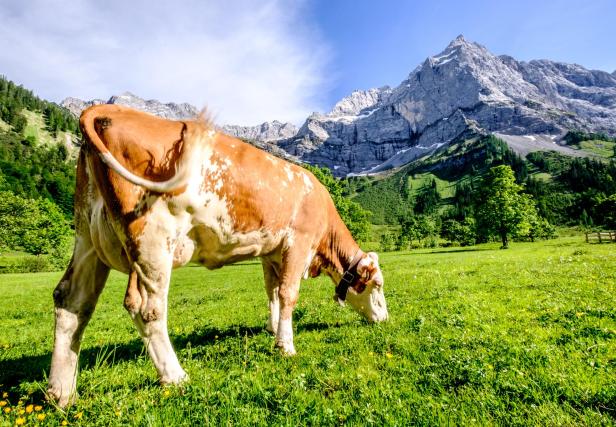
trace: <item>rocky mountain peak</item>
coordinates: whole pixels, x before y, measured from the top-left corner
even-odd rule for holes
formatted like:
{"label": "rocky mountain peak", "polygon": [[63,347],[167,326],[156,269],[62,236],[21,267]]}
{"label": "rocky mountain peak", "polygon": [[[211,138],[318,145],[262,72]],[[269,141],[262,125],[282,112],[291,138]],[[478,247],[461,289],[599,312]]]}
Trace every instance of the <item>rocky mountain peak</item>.
{"label": "rocky mountain peak", "polygon": [[374,88],[366,90],[355,90],[349,96],[345,97],[336,103],[331,111],[326,115],[330,117],[337,118],[347,116],[356,116],[365,110],[372,108],[383,103],[392,91],[389,86],[385,86],[378,88]]}
{"label": "rocky mountain peak", "polygon": [[145,100],[130,92],[126,91],[118,95],[111,96],[107,101],[100,99],[96,99],[85,101],[77,98],[69,97],[65,98],[61,103],[61,105],[71,111],[75,116],[79,116],[83,110],[93,105],[102,104],[114,104],[123,105],[165,118],[178,120],[192,118],[198,114],[197,108],[190,104],[186,103],[177,104],[172,102],[168,103],[163,103],[157,100]]}
{"label": "rocky mountain peak", "polygon": [[304,161],[328,166],[337,175],[372,173],[409,162],[469,133],[486,133],[497,132],[501,135],[527,136],[544,135],[544,141],[556,141],[569,129],[604,132],[611,135],[616,134],[616,81],[613,74],[585,69],[579,65],[559,63],[545,60],[521,62],[507,55],[496,56],[483,46],[458,35],[440,54],[428,57],[395,89],[356,91],[339,101],[329,114],[313,113],[304,123],[295,137],[277,144]]}
{"label": "rocky mountain peak", "polygon": [[249,141],[268,142],[272,142],[293,137],[297,132],[297,127],[291,123],[284,123],[277,120],[274,120],[269,122],[265,122],[259,125],[251,126],[225,125],[221,127],[222,131],[230,135]]}

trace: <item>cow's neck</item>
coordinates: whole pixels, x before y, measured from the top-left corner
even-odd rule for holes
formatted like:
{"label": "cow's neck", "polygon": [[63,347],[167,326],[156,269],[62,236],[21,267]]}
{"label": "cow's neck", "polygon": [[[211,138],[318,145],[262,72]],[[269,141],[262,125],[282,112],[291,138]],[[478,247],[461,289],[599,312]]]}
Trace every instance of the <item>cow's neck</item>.
{"label": "cow's neck", "polygon": [[336,212],[334,216],[330,221],[330,226],[328,231],[325,235],[318,249],[318,254],[322,259],[323,267],[335,275],[342,275],[349,267],[359,248],[359,246],[353,238],[351,234]]}

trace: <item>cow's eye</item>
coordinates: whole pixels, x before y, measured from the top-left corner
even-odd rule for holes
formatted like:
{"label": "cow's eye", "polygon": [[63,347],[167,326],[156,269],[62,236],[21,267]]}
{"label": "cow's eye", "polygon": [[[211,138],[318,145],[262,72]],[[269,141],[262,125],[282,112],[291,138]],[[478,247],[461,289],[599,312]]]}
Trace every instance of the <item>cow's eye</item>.
{"label": "cow's eye", "polygon": [[364,282],[360,281],[358,283],[353,286],[353,289],[359,294],[363,292],[366,288],[366,284]]}

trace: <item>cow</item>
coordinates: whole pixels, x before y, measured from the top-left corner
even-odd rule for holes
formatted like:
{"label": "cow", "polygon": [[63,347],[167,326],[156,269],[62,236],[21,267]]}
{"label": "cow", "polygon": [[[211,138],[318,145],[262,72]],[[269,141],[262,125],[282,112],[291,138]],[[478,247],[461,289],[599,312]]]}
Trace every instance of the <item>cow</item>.
{"label": "cow", "polygon": [[55,309],[55,332],[48,391],[49,398],[63,408],[75,399],[78,355],[83,332],[92,315],[110,270],[114,269],[129,275],[123,304],[137,328],[163,384],[178,384],[188,379],[170,343],[167,328],[167,297],[172,269],[195,261],[211,269],[255,257],[261,258],[269,310],[266,329],[275,335],[275,345],[286,355],[296,354],[293,341],[292,312],[298,299],[300,280],[326,273],[335,283],[334,299],[343,305],[345,300],[369,322],[379,322],[389,318],[383,291],[383,277],[376,253],[362,251],[341,219],[327,190],[309,171],[220,132],[207,120],[171,121],[117,105],[96,105],[85,110],[79,118],[83,141],[78,157],[75,199],[75,242],[72,258],[53,294]]}

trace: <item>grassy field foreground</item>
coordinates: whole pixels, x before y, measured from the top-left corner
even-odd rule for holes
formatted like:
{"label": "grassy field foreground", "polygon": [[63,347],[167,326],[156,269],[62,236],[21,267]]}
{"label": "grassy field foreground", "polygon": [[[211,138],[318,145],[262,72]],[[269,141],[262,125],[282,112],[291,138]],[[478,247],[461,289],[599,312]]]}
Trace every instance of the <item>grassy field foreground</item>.
{"label": "grassy field foreground", "polygon": [[84,338],[78,387],[80,397],[76,405],[63,414],[44,402],[45,377],[49,367],[53,325],[51,293],[61,273],[0,275],[0,382],[2,425],[32,424],[109,425],[281,424],[358,425],[458,424],[553,425],[561,424],[614,425],[616,417],[616,244],[586,245],[579,236],[537,243],[515,243],[505,252],[492,245],[383,254],[381,259],[391,320],[384,325],[368,325],[348,308],[341,308],[332,302],[333,286],[324,278],[304,282],[295,318],[297,357],[283,358],[273,348],[273,338],[264,331],[267,311],[260,264],[252,261],[211,272],[201,267],[186,267],[174,273],[170,297],[170,332],[180,360],[192,379],[183,389],[158,386],[155,371],[122,304],[126,277],[113,272]]}

